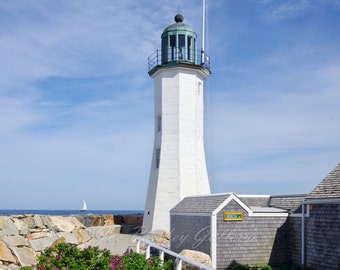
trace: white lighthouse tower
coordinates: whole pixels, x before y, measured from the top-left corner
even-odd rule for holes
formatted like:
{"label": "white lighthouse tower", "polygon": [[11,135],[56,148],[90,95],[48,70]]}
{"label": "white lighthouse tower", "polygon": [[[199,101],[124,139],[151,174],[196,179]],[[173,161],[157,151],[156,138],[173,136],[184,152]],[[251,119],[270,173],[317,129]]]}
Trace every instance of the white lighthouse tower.
{"label": "white lighthouse tower", "polygon": [[147,232],[155,230],[170,230],[170,217],[169,210],[186,196],[204,194],[210,194],[210,187],[207,173],[203,137],[203,82],[210,74],[208,58],[202,50],[197,51],[197,36],[192,27],[183,23],[183,16],[178,13],[175,17],[175,23],[165,28],[161,36],[162,42],[161,51],[156,51],[149,59],[149,74],[154,80],[154,116],[155,120],[154,143],[149,182],[143,222],[143,231]]}

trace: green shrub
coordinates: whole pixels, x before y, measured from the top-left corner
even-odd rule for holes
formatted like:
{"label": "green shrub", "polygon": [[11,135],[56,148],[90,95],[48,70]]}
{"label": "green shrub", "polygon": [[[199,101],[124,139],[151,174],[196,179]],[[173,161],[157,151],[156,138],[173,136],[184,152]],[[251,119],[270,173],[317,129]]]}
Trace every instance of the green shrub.
{"label": "green shrub", "polygon": [[289,270],[306,270],[308,269],[304,266],[294,266]]}
{"label": "green shrub", "polygon": [[234,266],[230,269],[235,270],[250,270],[250,267],[246,265],[242,265],[238,264]]}
{"label": "green shrub", "polygon": [[90,247],[81,250],[74,245],[60,243],[53,247],[47,248],[38,258],[38,262],[36,265],[21,267],[20,270],[80,270],[78,269],[87,270],[110,270],[114,269],[137,270],[170,270],[173,264],[173,261],[167,261],[162,266],[161,261],[158,257],[151,257],[147,259],[144,254],[132,253],[126,253],[121,256],[115,255],[114,257],[108,249],[101,250],[97,247]]}
{"label": "green shrub", "polygon": [[266,270],[272,270],[272,268],[268,265],[264,266],[263,266],[257,269]]}

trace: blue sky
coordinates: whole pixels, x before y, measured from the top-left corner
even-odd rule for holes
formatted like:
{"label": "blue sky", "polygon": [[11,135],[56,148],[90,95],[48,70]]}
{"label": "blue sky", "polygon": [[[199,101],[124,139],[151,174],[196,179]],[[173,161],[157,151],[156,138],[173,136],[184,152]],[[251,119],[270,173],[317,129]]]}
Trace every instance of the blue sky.
{"label": "blue sky", "polygon": [[[0,172],[1,187],[0,209],[78,209],[86,198],[89,209],[144,209],[153,143],[153,81],[147,74],[147,57],[160,47],[160,36],[164,28],[173,23],[173,16],[180,11],[184,16],[184,22],[193,26],[200,37],[202,4],[200,0],[171,1],[161,0],[135,1],[102,0],[92,1],[61,0],[57,1],[27,0],[0,0]],[[294,194],[310,192],[340,160],[340,0],[296,0],[292,1],[248,0],[208,0],[206,52],[210,55],[212,74],[205,83],[205,144],[208,170],[212,193],[231,192],[251,194]]]}

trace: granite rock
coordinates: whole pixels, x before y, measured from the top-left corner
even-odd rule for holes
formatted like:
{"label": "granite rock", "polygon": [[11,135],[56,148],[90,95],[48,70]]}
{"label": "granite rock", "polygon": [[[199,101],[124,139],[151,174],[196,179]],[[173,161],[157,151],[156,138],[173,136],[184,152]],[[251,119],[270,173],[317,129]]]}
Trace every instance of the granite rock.
{"label": "granite rock", "polygon": [[0,216],[0,234],[5,235],[18,235],[19,233],[17,228],[10,218],[6,216]]}
{"label": "granite rock", "polygon": [[[181,255],[188,258],[192,260],[208,266],[211,266],[211,259],[209,255],[205,253],[198,251],[185,249],[181,251],[180,254]],[[182,270],[200,270],[199,268],[189,264],[183,261],[182,266]]]}
{"label": "granite rock", "polygon": [[17,258],[20,265],[29,265],[36,264],[37,262],[37,255],[35,251],[31,248],[27,247],[14,247],[12,250]]}
{"label": "granite rock", "polygon": [[0,261],[8,262],[11,263],[15,263],[16,261],[15,257],[12,255],[11,251],[3,241],[0,241]]}

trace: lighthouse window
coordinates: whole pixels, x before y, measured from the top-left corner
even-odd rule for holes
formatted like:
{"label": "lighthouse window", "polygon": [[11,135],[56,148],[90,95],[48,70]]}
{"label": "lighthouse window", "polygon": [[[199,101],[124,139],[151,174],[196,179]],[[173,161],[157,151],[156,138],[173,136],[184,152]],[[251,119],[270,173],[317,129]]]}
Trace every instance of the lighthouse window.
{"label": "lighthouse window", "polygon": [[191,47],[192,37],[188,36],[187,39],[187,57],[190,62],[191,59],[191,52],[192,48]]}
{"label": "lighthouse window", "polygon": [[157,132],[160,132],[162,128],[162,120],[161,116],[158,116],[157,119]]}
{"label": "lighthouse window", "polygon": [[183,56],[184,52],[183,49],[185,46],[185,35],[181,34],[179,34],[178,47],[179,45],[179,59],[183,59],[184,57],[183,58],[184,54]]}
{"label": "lighthouse window", "polygon": [[175,56],[176,40],[176,35],[171,35],[170,38],[171,55],[171,59],[172,61],[175,60]]}
{"label": "lighthouse window", "polygon": [[157,149],[156,150],[156,169],[158,169],[160,164],[160,153],[161,149],[159,148]]}
{"label": "lighthouse window", "polygon": [[200,81],[198,84],[198,94],[201,94],[202,90],[202,84]]}

